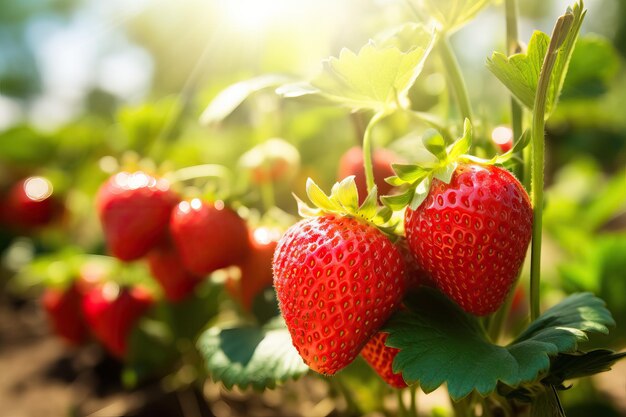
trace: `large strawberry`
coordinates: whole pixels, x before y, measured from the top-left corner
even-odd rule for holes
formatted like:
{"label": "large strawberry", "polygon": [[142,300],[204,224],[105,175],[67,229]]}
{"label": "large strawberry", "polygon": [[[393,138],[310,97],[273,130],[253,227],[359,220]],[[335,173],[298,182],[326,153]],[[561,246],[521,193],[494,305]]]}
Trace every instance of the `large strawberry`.
{"label": "large strawberry", "polygon": [[109,250],[116,257],[125,261],[135,260],[145,255],[151,249],[165,240],[171,211],[179,201],[178,197],[170,188],[169,182],[164,179],[157,179],[141,171],[132,173],[122,172],[115,175],[102,185],[97,194],[97,209],[103,228]]}
{"label": "large strawberry", "polygon": [[216,270],[239,263],[247,256],[249,250],[248,241],[248,230],[245,221],[235,212],[226,206],[220,200],[214,203],[204,202],[197,198],[190,201],[182,201],[172,212],[170,223],[170,230],[183,263],[187,270],[197,275],[203,276]]}
{"label": "large strawberry", "polygon": [[132,330],[139,320],[153,304],[153,297],[141,287],[119,287],[112,282],[94,287],[84,295],[82,306],[85,319],[96,339],[100,341],[107,350],[118,358],[124,358],[127,351],[128,339]]}
{"label": "large strawberry", "polygon": [[42,296],[42,304],[47,314],[50,323],[55,333],[69,344],[76,346],[80,345],[86,341],[89,333],[83,318],[81,307],[82,296],[76,286],[73,284],[68,287],[63,289],[50,287],[46,288]]}
{"label": "large strawberry", "polygon": [[[364,166],[363,151],[361,147],[355,146],[346,151],[340,158],[338,172],[338,179],[342,179],[354,174],[359,196],[361,197],[360,204],[368,194],[367,190]],[[372,154],[372,165],[375,183],[378,189],[380,195],[388,194],[391,190],[393,186],[385,182],[385,178],[392,176],[394,172],[391,166],[392,163],[398,162],[398,156],[392,152],[383,148],[376,148]]]}
{"label": "large strawberry", "polygon": [[239,266],[241,274],[239,281],[229,278],[226,283],[226,288],[235,298],[239,300],[246,311],[250,311],[252,307],[255,297],[265,288],[272,285],[273,279],[272,265],[273,255],[277,245],[277,242],[281,235],[280,231],[266,227],[259,227],[250,231],[249,238],[250,252]]}
{"label": "large strawberry", "polygon": [[301,214],[314,216],[294,224],[280,240],[273,261],[274,283],[281,311],[291,335],[293,344],[309,367],[322,374],[333,374],[353,361],[368,341],[399,305],[406,288],[404,262],[400,253],[387,236],[369,220],[376,217],[376,193],[372,192],[360,209],[353,176],[333,188],[333,192],[329,198],[310,180],[307,185],[307,192],[312,201],[324,209],[310,209],[300,202]]}
{"label": "large strawberry", "polygon": [[466,311],[480,316],[492,313],[500,307],[516,278],[525,257],[532,230],[532,208],[528,195],[517,179],[506,170],[484,162],[476,163],[477,158],[462,156],[471,142],[471,131],[467,123],[464,137],[446,149],[440,136],[432,133],[425,138],[425,145],[440,161],[428,169],[421,167],[413,170],[408,166],[396,167],[399,179],[411,180],[416,187],[408,190],[408,195],[392,197],[391,202],[412,197],[405,216],[405,231],[410,248],[419,265],[430,275],[439,289],[456,302]]}
{"label": "large strawberry", "polygon": [[149,252],[147,256],[148,265],[152,275],[159,284],[163,290],[165,297],[168,301],[175,302],[181,301],[191,294],[197,285],[201,282],[203,277],[188,272],[183,266],[176,248],[169,244],[164,244]]}
{"label": "large strawberry", "polygon": [[403,378],[401,373],[394,373],[392,367],[393,360],[400,350],[384,345],[389,333],[379,331],[370,339],[361,352],[361,355],[366,361],[378,374],[386,383],[395,388],[401,389],[407,387],[407,385]]}

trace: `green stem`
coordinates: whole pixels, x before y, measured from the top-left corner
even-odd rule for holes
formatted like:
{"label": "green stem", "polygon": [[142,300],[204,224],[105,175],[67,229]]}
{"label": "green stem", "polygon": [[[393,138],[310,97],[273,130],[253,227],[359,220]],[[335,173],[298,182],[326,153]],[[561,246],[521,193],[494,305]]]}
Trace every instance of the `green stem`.
{"label": "green stem", "polygon": [[445,71],[463,119],[467,118],[472,122],[472,110],[466,85],[457,59],[453,51],[447,35],[442,32],[441,37],[437,43],[438,49],[443,62]]}
{"label": "green stem", "polygon": [[386,112],[377,112],[372,118],[368,124],[365,130],[363,138],[363,157],[367,189],[368,194],[375,185],[374,177],[372,159],[372,135],[373,127],[381,120],[386,116]]}
{"label": "green stem", "polygon": [[[517,0],[505,0],[506,37],[507,39],[507,51],[509,55],[521,52],[518,37],[518,19]],[[511,109],[513,138],[518,141],[521,136],[523,131],[523,110],[518,101],[511,97]],[[518,179],[522,179],[524,164],[515,166],[514,173]],[[518,151],[517,157],[524,161],[523,155],[522,151]]]}
{"label": "green stem", "polygon": [[404,390],[396,390],[397,399],[398,407],[398,415],[401,417],[407,417],[408,415],[408,411],[404,403],[403,398],[403,394]]}
{"label": "green stem", "polygon": [[414,384],[410,386],[411,399],[410,406],[409,412],[410,410],[410,416],[414,417],[418,417],[417,399],[418,391],[417,393],[418,385],[419,384]]}
{"label": "green stem", "polygon": [[[488,335],[490,339],[493,343],[497,343],[499,338],[505,321],[509,313],[512,303],[514,296],[516,284],[515,283],[510,290],[503,304],[493,317],[489,324],[487,331]],[[519,280],[519,274],[518,277]]]}
{"label": "green stem", "polygon": [[346,403],[347,409],[345,414],[353,416],[361,415],[362,413],[358,404],[353,397],[352,393],[348,387],[344,384],[340,377],[329,378],[330,383],[334,386],[335,390],[343,396]]}
{"label": "green stem", "polygon": [[553,31],[550,43],[540,72],[533,110],[532,133],[532,168],[531,191],[533,206],[533,223],[531,253],[530,302],[531,321],[535,321],[540,313],[540,277],[542,234],[543,190],[544,186],[545,114],[547,98],[552,72],[558,55],[558,51],[566,36],[573,22],[572,15],[563,15],[558,19]]}

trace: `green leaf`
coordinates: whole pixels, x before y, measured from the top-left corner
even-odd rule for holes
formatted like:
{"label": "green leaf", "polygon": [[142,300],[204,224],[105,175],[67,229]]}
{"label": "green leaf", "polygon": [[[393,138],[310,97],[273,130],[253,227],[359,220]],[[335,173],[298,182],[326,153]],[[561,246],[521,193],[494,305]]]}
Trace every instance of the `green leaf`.
{"label": "green leaf", "polygon": [[199,350],[205,361],[206,368],[213,380],[223,383],[226,388],[231,389],[234,385],[244,389],[250,386],[256,390],[262,390],[275,387],[279,384],[288,380],[298,378],[307,372],[309,368],[305,365],[297,351],[292,345],[291,336],[286,328],[270,324],[264,327],[246,326],[227,328],[213,327],[204,332],[200,337],[197,344]]}
{"label": "green leaf", "polygon": [[286,95],[293,96],[314,93],[320,94],[330,100],[354,110],[371,109],[377,112],[385,112],[397,108],[398,103],[406,107],[408,90],[412,86],[423,67],[424,62],[432,47],[434,36],[432,33],[427,42],[416,44],[411,50],[404,52],[394,46],[381,47],[370,41],[367,45],[363,46],[357,54],[347,49],[343,49],[340,53],[339,58],[332,57],[323,62],[323,71],[311,81],[310,86],[299,86],[285,87],[279,91]]}
{"label": "green leaf", "polygon": [[459,28],[471,20],[480,11],[492,1],[489,0],[409,0],[413,3],[416,3],[417,8],[416,10],[425,21],[432,18],[437,21],[442,31],[451,32]]}
{"label": "green leaf", "polygon": [[415,189],[412,187],[400,194],[388,196],[382,196],[381,200],[385,206],[389,207],[391,210],[396,211],[400,210],[407,206],[412,200],[415,192]]}
{"label": "green leaf", "polygon": [[550,367],[549,374],[542,379],[542,383],[556,386],[558,388],[564,388],[563,383],[567,380],[589,376],[610,370],[617,361],[626,357],[626,352],[616,353],[610,350],[602,349],[598,349],[587,352],[578,352],[574,354],[561,353],[554,358]]}
{"label": "green leaf", "polygon": [[320,208],[320,209],[333,212],[341,209],[342,208],[330,199],[319,187],[311,178],[308,177],[306,185],[306,193],[310,200],[315,206]]}
{"label": "green leaf", "polygon": [[564,352],[575,352],[578,342],[586,340],[589,332],[607,332],[606,326],[614,324],[610,314],[601,300],[588,293],[572,295],[542,315],[517,340],[506,346],[494,345],[488,341],[476,318],[465,313],[457,305],[435,290],[424,289],[406,300],[409,310],[396,313],[383,329],[390,334],[386,344],[401,350],[394,361],[394,371],[402,371],[404,379],[409,383],[418,382],[427,394],[446,382],[451,398],[457,401],[475,390],[484,396],[494,391],[499,381],[512,387],[535,380],[550,367],[549,357]]}
{"label": "green leaf", "polygon": [[[487,60],[487,67],[513,94],[516,99],[523,105],[532,110],[534,103],[540,73],[550,42],[550,37],[544,33],[537,31],[532,34],[526,53],[515,54],[509,57],[499,52],[494,52],[491,58]],[[582,9],[582,2],[577,2],[572,9],[568,9],[566,16],[571,14],[573,22],[562,43],[558,50],[558,54],[550,81],[546,106],[546,119],[555,108],[560,95],[573,51],[586,12]]]}
{"label": "green leaf", "polygon": [[459,163],[454,162],[450,163],[444,165],[433,172],[433,177],[447,184],[449,184],[454,173]]}
{"label": "green leaf", "polygon": [[228,87],[219,93],[211,102],[203,112],[200,118],[201,123],[207,125],[221,122],[229,115],[246,99],[252,94],[267,88],[279,86],[292,81],[289,77],[277,74],[266,74],[236,83]]}
{"label": "green leaf", "polygon": [[331,195],[335,195],[340,205],[350,212],[356,213],[359,207],[358,192],[354,176],[349,176],[340,182],[335,184],[331,193]]}

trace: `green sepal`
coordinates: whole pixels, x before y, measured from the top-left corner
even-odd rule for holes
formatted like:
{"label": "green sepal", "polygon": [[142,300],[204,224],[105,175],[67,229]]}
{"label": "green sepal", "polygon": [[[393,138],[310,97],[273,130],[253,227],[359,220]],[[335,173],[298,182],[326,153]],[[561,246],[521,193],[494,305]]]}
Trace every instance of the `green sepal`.
{"label": "green sepal", "polygon": [[413,164],[392,164],[392,168],[396,174],[399,181],[394,180],[395,177],[390,177],[392,185],[400,185],[404,183],[412,183],[421,180],[431,173],[431,168],[423,167]]}
{"label": "green sepal", "polygon": [[378,195],[376,186],[372,187],[366,198],[359,207],[359,201],[358,190],[355,181],[355,176],[349,176],[341,181],[334,184],[331,190],[330,195],[326,195],[314,181],[310,178],[307,179],[306,188],[306,193],[314,207],[309,206],[295,195],[294,196],[298,205],[299,214],[303,217],[313,217],[322,216],[328,214],[336,214],[363,219],[387,234],[393,234],[398,222],[390,222],[392,212],[386,207],[378,207]]}
{"label": "green sepal", "polygon": [[447,156],[448,160],[455,160],[462,155],[467,153],[470,149],[472,144],[472,127],[470,121],[466,118],[464,121],[463,136],[450,145],[447,150]]}
{"label": "green sepal", "polygon": [[415,192],[415,187],[410,187],[401,194],[386,196],[382,196],[381,200],[385,205],[393,211],[398,211],[409,205],[413,199]]}
{"label": "green sepal", "polygon": [[426,149],[434,155],[439,161],[443,161],[447,158],[446,145],[444,137],[435,129],[428,129],[423,133],[422,141]]}
{"label": "green sepal", "polygon": [[428,176],[419,183],[415,189],[414,195],[409,204],[409,206],[412,210],[416,210],[422,203],[428,195],[430,187],[432,181],[431,176]]}

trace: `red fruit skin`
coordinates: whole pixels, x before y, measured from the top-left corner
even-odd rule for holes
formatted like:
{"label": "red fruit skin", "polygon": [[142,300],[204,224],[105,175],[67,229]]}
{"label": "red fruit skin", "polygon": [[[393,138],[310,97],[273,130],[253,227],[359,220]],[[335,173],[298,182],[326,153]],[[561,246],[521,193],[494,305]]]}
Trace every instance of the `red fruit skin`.
{"label": "red fruit skin", "polygon": [[110,253],[114,256],[124,261],[130,261],[138,259],[145,255],[153,248],[165,240],[171,211],[175,207],[179,200],[176,194],[170,190],[169,182],[163,179],[157,179],[140,171],[132,173],[121,172],[113,176],[100,187],[96,199],[96,205]]}
{"label": "red fruit skin", "polygon": [[395,244],[402,256],[405,263],[406,271],[407,290],[416,290],[422,286],[436,287],[427,272],[423,270],[415,259],[410,249],[406,238],[399,238],[395,243]]}
{"label": "red fruit skin", "polygon": [[[21,180],[14,184],[10,189],[3,204],[1,219],[3,223],[12,228],[23,229],[35,229],[46,225],[52,222],[62,212],[62,204],[55,196],[51,185],[48,180],[41,177],[30,177]],[[31,185],[33,180],[39,181],[44,190],[36,190],[34,195],[31,188],[29,191],[29,182]]]}
{"label": "red fruit skin", "polygon": [[170,231],[182,260],[183,264],[187,270],[197,275],[203,276],[219,269],[240,263],[249,253],[248,238],[248,230],[245,221],[232,210],[226,207],[219,201],[214,204],[195,199],[190,201],[183,201],[173,210],[170,222]]}
{"label": "red fruit skin", "polygon": [[46,313],[51,326],[57,335],[70,345],[75,346],[81,346],[88,338],[89,332],[82,315],[81,306],[82,297],[76,285],[72,285],[66,289],[46,288],[42,296],[42,304]]}
{"label": "red fruit skin", "polygon": [[[363,151],[361,147],[356,146],[351,148],[343,154],[339,162],[338,177],[339,181],[351,175],[355,175],[355,180],[361,205],[367,196],[367,190],[363,158]],[[385,181],[385,178],[395,175],[391,165],[399,160],[398,156],[392,152],[382,148],[373,150],[372,161],[374,176],[374,181],[378,190],[378,195],[387,195],[393,187]]]}
{"label": "red fruit skin", "polygon": [[259,228],[250,231],[249,236],[250,253],[239,266],[241,273],[240,280],[235,280],[229,277],[225,284],[227,290],[235,298],[239,300],[244,310],[250,312],[255,298],[263,289],[273,284],[273,277],[272,264],[274,252],[278,242],[265,233],[258,233],[259,231],[268,230],[264,228]]}
{"label": "red fruit skin", "polygon": [[193,274],[187,271],[182,264],[180,257],[174,246],[168,244],[164,244],[154,249],[148,253],[147,258],[148,265],[152,275],[160,285],[167,300],[171,302],[178,302],[183,300],[189,296],[194,290],[197,285],[202,281],[204,277]]}
{"label": "red fruit skin", "polygon": [[385,345],[389,333],[381,332],[377,332],[368,342],[361,351],[361,355],[366,361],[386,383],[392,387],[399,389],[407,387],[407,385],[403,378],[401,373],[394,373],[392,369],[393,360],[400,350],[395,348],[389,347]]}
{"label": "red fruit skin", "polygon": [[353,361],[368,341],[399,305],[406,289],[404,262],[398,250],[382,232],[373,226],[358,219],[332,215],[302,220],[291,227],[279,241],[273,260],[274,283],[280,308],[292,338],[292,342],[307,365],[317,372],[332,375]]}
{"label": "red fruit skin", "polygon": [[153,298],[147,291],[140,287],[122,288],[117,296],[107,294],[106,284],[92,289],[84,295],[82,306],[84,317],[95,338],[113,355],[119,358],[124,358],[127,352],[128,337],[138,321],[153,304]]}
{"label": "red fruit skin", "polygon": [[480,316],[492,313],[499,308],[515,280],[525,257],[532,230],[532,207],[527,194],[519,182],[507,171],[498,167],[468,164],[457,167],[449,186],[434,178],[428,197],[415,211],[407,208],[405,218],[405,229],[410,248],[419,265],[430,275],[439,289],[468,312]]}

